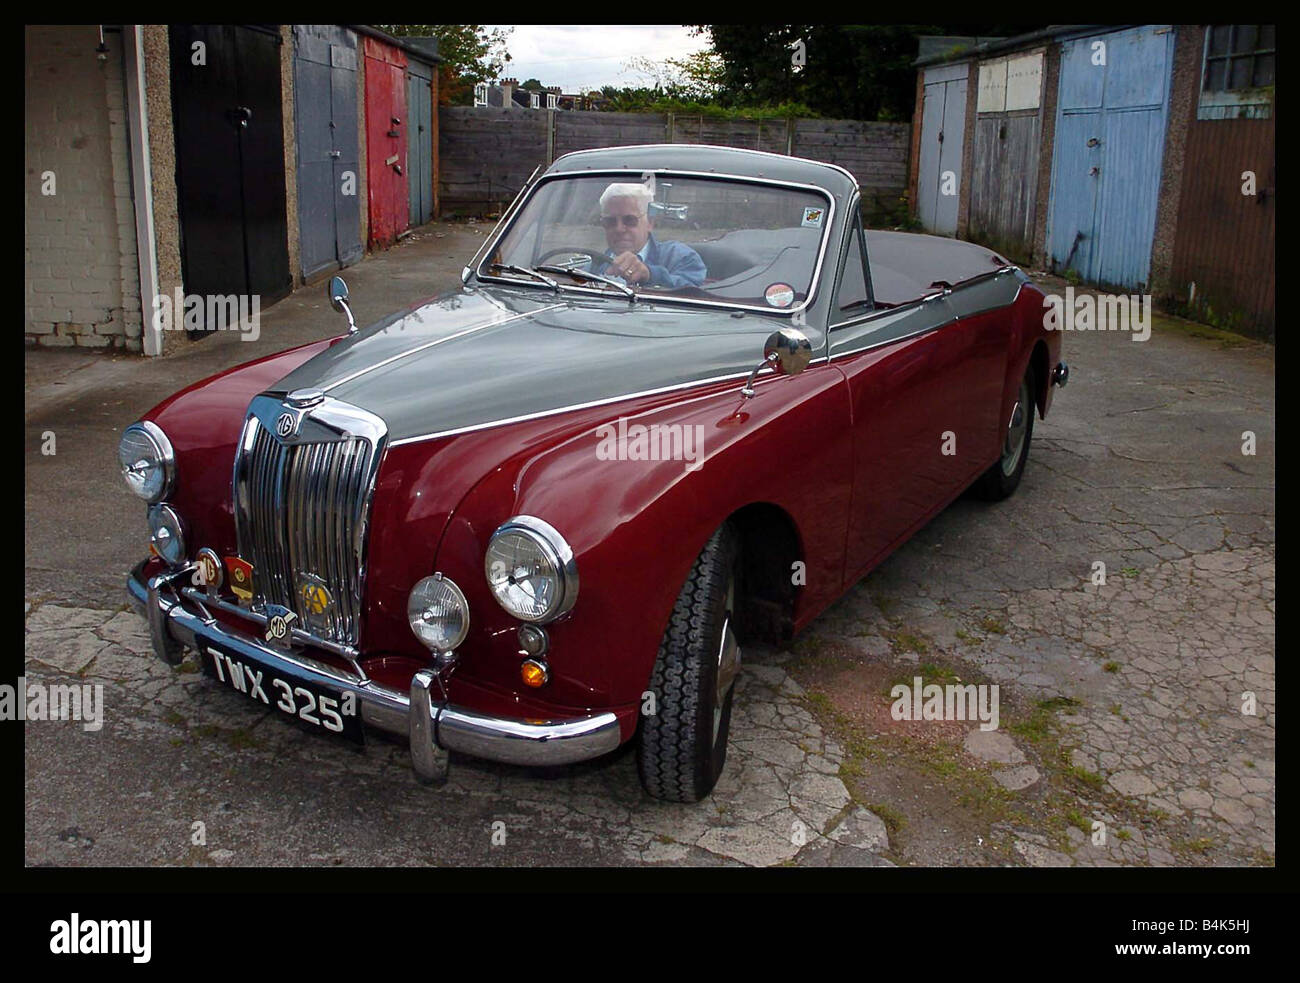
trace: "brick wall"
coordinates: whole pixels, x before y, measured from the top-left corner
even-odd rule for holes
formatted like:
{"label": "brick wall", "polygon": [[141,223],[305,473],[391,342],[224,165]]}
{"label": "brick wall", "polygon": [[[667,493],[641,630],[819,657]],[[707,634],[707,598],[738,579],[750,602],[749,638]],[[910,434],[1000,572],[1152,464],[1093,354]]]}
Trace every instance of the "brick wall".
{"label": "brick wall", "polygon": [[[107,56],[103,63],[97,58],[98,32],[94,26],[27,27],[25,33],[25,341],[30,344],[140,350],[142,331],[134,219],[129,165],[121,34],[106,32]],[[55,195],[43,194],[45,172],[53,172]]]}

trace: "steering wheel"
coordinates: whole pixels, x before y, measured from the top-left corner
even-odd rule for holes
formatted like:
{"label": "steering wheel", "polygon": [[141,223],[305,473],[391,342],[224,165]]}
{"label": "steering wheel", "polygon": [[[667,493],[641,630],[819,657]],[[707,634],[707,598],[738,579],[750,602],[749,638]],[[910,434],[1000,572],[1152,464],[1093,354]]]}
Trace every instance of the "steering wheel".
{"label": "steering wheel", "polygon": [[538,259],[535,265],[540,266],[545,264],[551,257],[566,254],[571,256],[575,254],[590,257],[593,268],[606,262],[607,258],[603,252],[596,252],[584,247],[559,247],[550,250]]}

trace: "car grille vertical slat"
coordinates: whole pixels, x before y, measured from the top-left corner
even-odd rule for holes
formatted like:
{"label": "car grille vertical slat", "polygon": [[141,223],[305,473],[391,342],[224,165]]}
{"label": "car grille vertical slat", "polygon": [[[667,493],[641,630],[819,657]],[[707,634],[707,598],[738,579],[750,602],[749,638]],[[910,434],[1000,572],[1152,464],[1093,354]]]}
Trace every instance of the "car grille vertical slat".
{"label": "car grille vertical slat", "polygon": [[[298,614],[299,626],[315,637],[347,647],[356,647],[360,632],[365,521],[369,489],[374,478],[375,442],[351,434],[337,440],[282,444],[260,420],[251,419],[252,439],[244,444],[237,472],[236,510],[240,548],[254,567],[255,600],[286,607]],[[327,620],[310,619],[298,586],[303,575],[312,575],[324,583],[334,601]]]}

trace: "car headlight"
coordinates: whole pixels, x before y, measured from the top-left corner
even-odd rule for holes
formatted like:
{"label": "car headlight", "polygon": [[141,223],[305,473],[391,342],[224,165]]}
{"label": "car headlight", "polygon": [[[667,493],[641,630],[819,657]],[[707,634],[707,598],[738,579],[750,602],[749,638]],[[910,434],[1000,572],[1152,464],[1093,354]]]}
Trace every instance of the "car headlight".
{"label": "car headlight", "polygon": [[145,421],[127,426],[119,443],[119,461],[124,479],[132,492],[150,503],[160,502],[170,494],[175,480],[175,462],[173,448],[162,430],[151,422]]}
{"label": "car headlight", "polygon": [[411,629],[423,645],[436,652],[451,652],[463,642],[469,630],[469,608],[464,594],[454,582],[440,573],[420,580],[413,588],[408,599],[408,618]]}
{"label": "car headlight", "polygon": [[546,623],[554,620],[573,608],[578,592],[578,574],[572,551],[561,535],[549,524],[534,517],[521,515],[513,518],[497,529],[491,538],[485,557],[485,572],[490,589],[498,602],[511,615],[525,622]]}
{"label": "car headlight", "polygon": [[183,527],[179,516],[173,508],[167,505],[154,505],[149,509],[148,516],[151,543],[157,552],[169,566],[176,567],[185,562],[186,554]]}

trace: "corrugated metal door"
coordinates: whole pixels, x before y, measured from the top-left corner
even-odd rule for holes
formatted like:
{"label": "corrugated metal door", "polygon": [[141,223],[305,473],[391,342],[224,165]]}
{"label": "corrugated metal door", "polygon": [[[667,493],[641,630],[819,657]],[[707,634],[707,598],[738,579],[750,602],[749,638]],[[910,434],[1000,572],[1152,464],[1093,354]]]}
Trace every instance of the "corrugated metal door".
{"label": "corrugated metal door", "polygon": [[1063,44],[1051,190],[1049,250],[1055,269],[1075,269],[1085,280],[1127,288],[1145,286],[1149,277],[1167,119],[1174,32],[1168,27],[1144,27],[1068,41]]}
{"label": "corrugated metal door", "polygon": [[338,25],[295,25],[295,89],[301,272],[304,279],[324,270],[350,265],[363,255],[360,233],[356,78],[357,62],[355,34]]}
{"label": "corrugated metal door", "polygon": [[177,202],[181,232],[182,275],[187,293],[203,295],[260,295],[263,305],[286,295],[292,285],[288,266],[286,201],[278,29],[273,26],[188,25],[169,28],[172,109],[176,149]]}
{"label": "corrugated metal door", "polygon": [[365,88],[370,240],[373,245],[387,247],[408,227],[409,203],[404,167],[407,153],[406,57],[401,51],[374,38],[366,37],[364,41],[365,69]]}
{"label": "corrugated metal door", "polygon": [[956,235],[966,103],[968,65],[963,64],[928,69],[925,74],[924,96],[918,180],[918,216],[924,228],[936,234]]}
{"label": "corrugated metal door", "polygon": [[414,226],[424,224],[431,220],[433,210],[432,163],[431,76],[429,66],[413,61],[408,64],[407,91],[410,120],[408,147],[408,175],[410,224]]}

